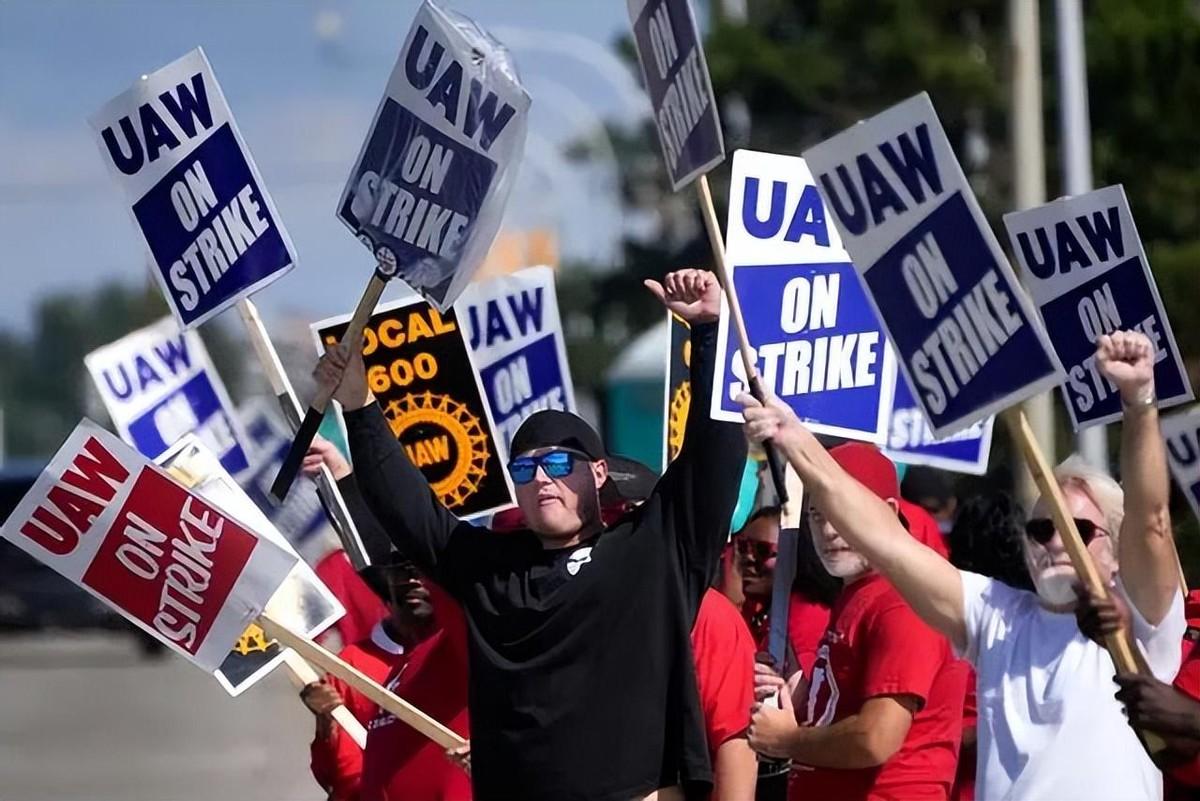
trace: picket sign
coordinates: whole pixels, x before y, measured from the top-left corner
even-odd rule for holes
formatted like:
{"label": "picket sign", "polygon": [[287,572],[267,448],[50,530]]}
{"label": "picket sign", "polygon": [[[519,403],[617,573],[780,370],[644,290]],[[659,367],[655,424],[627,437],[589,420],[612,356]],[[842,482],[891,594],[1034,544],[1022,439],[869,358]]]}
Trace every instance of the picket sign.
{"label": "picket sign", "polygon": [[[283,658],[289,678],[297,690],[302,690],[309,685],[321,681],[322,677],[314,670],[312,666],[293,650],[289,649],[284,652]],[[360,749],[365,749],[367,732],[363,725],[343,703],[332,709],[331,716]]]}
{"label": "picket sign", "polygon": [[351,687],[444,749],[458,748],[467,745],[468,741],[413,705],[397,696],[313,641],[291,630],[264,614],[257,620],[265,633],[293,650],[306,660],[343,680]]}
{"label": "picket sign", "polygon": [[[294,433],[301,424],[302,408],[264,324],[255,305],[246,297],[237,303],[239,313],[246,327],[250,340],[274,394],[279,402],[285,418]],[[327,514],[352,565],[356,571],[370,565],[370,558],[363,544],[331,472],[327,466],[322,465],[317,481],[317,489]]]}

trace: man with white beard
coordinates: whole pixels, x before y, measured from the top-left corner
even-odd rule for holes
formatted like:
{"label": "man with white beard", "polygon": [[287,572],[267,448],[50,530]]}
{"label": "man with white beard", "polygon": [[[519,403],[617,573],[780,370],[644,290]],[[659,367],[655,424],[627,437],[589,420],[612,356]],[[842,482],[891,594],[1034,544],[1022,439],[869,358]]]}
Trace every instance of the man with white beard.
{"label": "man with white beard", "polygon": [[[1026,528],[1024,548],[1036,595],[955,567],[901,531],[894,511],[850,477],[784,405],[772,400],[765,406],[743,395],[748,436],[758,441],[770,439],[782,450],[804,481],[813,505],[834,525],[841,536],[892,583],[923,621],[944,634],[977,671],[979,711],[977,798],[1028,801],[1078,799],[1161,799],[1162,778],[1128,726],[1114,697],[1114,666],[1106,651],[1079,632],[1074,616],[1076,576],[1044,501],[1039,501]],[[1178,669],[1185,623],[1168,508],[1169,486],[1164,449],[1154,403],[1153,348],[1147,337],[1130,331],[1099,338],[1096,362],[1103,375],[1118,388],[1125,408],[1120,457],[1125,488],[1069,459],[1056,473],[1068,507],[1102,576],[1130,606],[1132,635],[1154,675],[1168,682]]]}

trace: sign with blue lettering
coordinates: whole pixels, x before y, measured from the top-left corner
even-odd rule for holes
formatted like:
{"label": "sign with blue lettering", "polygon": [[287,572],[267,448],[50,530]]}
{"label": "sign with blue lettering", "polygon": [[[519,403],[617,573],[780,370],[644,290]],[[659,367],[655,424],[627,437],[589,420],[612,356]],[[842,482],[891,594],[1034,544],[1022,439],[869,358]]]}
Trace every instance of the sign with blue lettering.
{"label": "sign with blue lettering", "polygon": [[838,134],[804,153],[844,242],[863,280],[911,387],[936,437],[946,437],[1062,382],[1064,373],[1029,299],[1021,289],[959,166],[928,96],[924,92]]}
{"label": "sign with blue lettering", "polygon": [[283,503],[277,504],[269,494],[271,484],[291,444],[292,437],[275,404],[264,398],[259,398],[239,408],[239,415],[251,445],[251,468],[242,478],[241,484],[247,494],[268,516],[294,549],[298,551],[306,563],[315,564],[336,546],[337,540],[315,488],[304,487],[304,491],[291,491]]}
{"label": "sign with blue lettering", "polygon": [[[734,153],[727,227],[727,260],[743,311],[756,365],[766,389],[787,403],[812,431],[882,444],[887,430],[895,372],[894,360],[883,331],[836,231],[828,222],[825,207],[803,158],[740,150]],[[717,370],[710,410],[714,419],[741,421],[741,408],[735,399],[746,390],[746,374],[727,310],[724,306],[719,329]]]}
{"label": "sign with blue lettering", "polygon": [[984,475],[988,468],[994,416],[990,416],[944,439],[937,439],[930,428],[911,390],[902,376],[898,376],[888,437],[883,451],[892,461],[902,464],[921,465],[968,474]]}
{"label": "sign with blue lettering", "polygon": [[1005,214],[1004,222],[1028,286],[1068,378],[1061,388],[1075,430],[1120,419],[1123,413],[1117,388],[1102,376],[1094,362],[1098,337],[1122,329],[1137,329],[1149,338],[1155,349],[1155,385],[1160,409],[1193,400],[1193,391],[1149,266],[1122,186],[1115,185],[1025,211]]}
{"label": "sign with blue lettering", "polygon": [[1164,417],[1160,421],[1161,432],[1166,442],[1168,461],[1173,477],[1186,497],[1194,515],[1200,520],[1200,406]]}
{"label": "sign with blue lettering", "polygon": [[193,433],[220,459],[222,467],[235,476],[249,467],[246,447],[247,439],[224,387],[211,362],[198,333],[180,330],[173,318],[165,319],[87,354],[85,363],[118,434],[147,458],[156,459],[187,434]]}
{"label": "sign with blue lettering", "polygon": [[474,363],[484,387],[495,424],[494,429],[503,460],[507,462],[507,448],[520,424],[534,412],[544,409],[575,410],[573,387],[567,362],[566,349],[557,303],[553,268],[538,266],[470,285],[455,303],[457,317],[464,324]]}
{"label": "sign with blue lettering", "polygon": [[688,0],[627,0],[635,44],[645,83],[653,108],[653,114],[673,190],[678,190],[723,161],[725,151],[716,102],[698,28]]}
{"label": "sign with blue lettering", "polygon": [[151,255],[153,271],[176,318],[185,329],[196,326],[285,274],[295,264],[296,253],[217,83],[203,50],[199,48],[135,83],[132,88],[109,102],[88,120],[99,137],[102,157],[132,203],[132,214]]}
{"label": "sign with blue lettering", "polygon": [[523,154],[530,97],[522,87],[508,51],[473,21],[427,0],[420,7],[338,205],[337,215],[376,256],[378,260],[442,311],[446,311],[482,263],[495,236]]}

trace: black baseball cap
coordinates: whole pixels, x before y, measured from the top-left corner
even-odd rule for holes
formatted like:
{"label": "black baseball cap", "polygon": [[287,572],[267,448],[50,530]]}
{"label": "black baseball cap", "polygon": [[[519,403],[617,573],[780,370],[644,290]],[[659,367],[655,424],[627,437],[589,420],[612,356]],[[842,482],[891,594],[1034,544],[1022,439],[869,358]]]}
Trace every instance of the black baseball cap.
{"label": "black baseball cap", "polygon": [[580,452],[593,461],[607,459],[608,455],[598,433],[578,415],[560,410],[542,410],[533,414],[522,423],[513,437],[509,451],[513,457],[538,449],[550,447],[564,448]]}

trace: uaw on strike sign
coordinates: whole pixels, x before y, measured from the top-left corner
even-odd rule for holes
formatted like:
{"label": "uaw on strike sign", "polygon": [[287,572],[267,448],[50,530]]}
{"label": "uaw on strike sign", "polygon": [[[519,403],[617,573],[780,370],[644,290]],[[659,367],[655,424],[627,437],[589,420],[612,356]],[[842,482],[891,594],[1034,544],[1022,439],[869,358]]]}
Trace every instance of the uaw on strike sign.
{"label": "uaw on strike sign", "polygon": [[1043,328],[985,220],[927,95],[922,93],[852,127],[803,154],[857,269],[935,436],[949,436],[1001,410],[1058,384],[1064,375]]}
{"label": "uaw on strike sign", "polygon": [[203,51],[199,48],[140,80],[89,118],[98,136],[103,159],[132,203],[131,211],[153,258],[153,271],[176,318],[186,329],[199,324],[283,275],[295,263],[295,251],[232,116]]}
{"label": "uaw on strike sign", "polygon": [[224,386],[214,368],[198,332],[181,330],[173,319],[165,318],[156,323],[134,332],[87,355],[85,364],[118,433],[147,458],[156,459],[186,434],[193,433],[220,458],[222,466],[232,474],[243,473],[250,465],[248,454],[249,443]]}
{"label": "uaw on strike sign", "polygon": [[1122,329],[1135,329],[1145,334],[1154,346],[1154,380],[1160,408],[1192,400],[1192,388],[1143,249],[1124,192],[1119,184],[1005,216],[1004,221],[1017,257],[1055,349],[1068,373],[1062,391],[1075,429],[1119,420],[1123,412],[1117,387],[1104,377],[1095,363],[1096,344],[1100,336]]}
{"label": "uaw on strike sign", "polygon": [[[802,158],[741,150],[734,153],[727,232],[727,255],[757,367],[766,390],[787,403],[812,430],[830,435],[883,443],[888,423],[896,368],[881,327],[849,259],[826,215],[825,206]],[[745,371],[727,309],[723,308],[718,339],[717,370],[711,401],[713,419],[740,421],[741,409],[735,398],[747,390]]]}
{"label": "uaw on strike sign", "polygon": [[296,557],[254,534],[235,519],[189,492],[115,437],[86,420],[80,423],[9,517],[0,535],[111,606],[131,621],[208,672],[217,670],[250,622],[257,618],[296,563]]}
{"label": "uaw on strike sign", "polygon": [[573,388],[566,357],[566,348],[557,303],[553,269],[539,265],[469,286],[455,304],[456,317],[466,328],[472,353],[492,411],[503,459],[507,460],[507,448],[520,425],[531,414],[544,409],[575,411]]}
{"label": "uaw on strike sign", "polygon": [[[414,466],[420,470],[445,508],[462,518],[473,517],[511,506],[514,502],[508,473],[496,441],[491,415],[469,353],[462,328],[453,310],[444,313],[417,297],[380,306],[365,326],[363,350],[368,386],[377,399],[392,430]],[[344,316],[318,322],[312,326],[319,352],[341,341],[350,317]]]}
{"label": "uaw on strike sign", "polygon": [[507,50],[473,22],[426,0],[417,13],[338,206],[337,215],[376,256],[380,264],[444,311],[450,306],[482,262],[497,232],[524,148],[529,97],[521,85]]}

